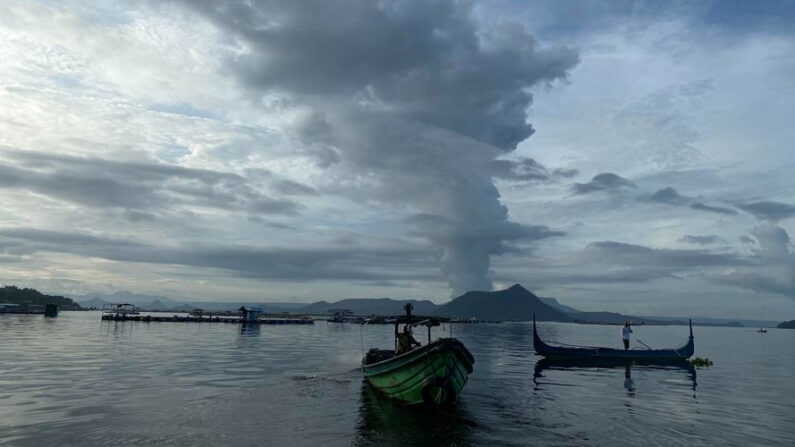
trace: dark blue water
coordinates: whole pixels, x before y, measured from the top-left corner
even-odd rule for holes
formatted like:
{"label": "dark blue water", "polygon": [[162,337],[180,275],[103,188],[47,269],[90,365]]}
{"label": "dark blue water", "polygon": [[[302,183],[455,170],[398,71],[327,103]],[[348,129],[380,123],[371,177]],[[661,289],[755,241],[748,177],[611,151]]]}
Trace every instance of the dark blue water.
{"label": "dark blue water", "polygon": [[[463,341],[476,358],[475,369],[457,407],[448,411],[396,407],[366,386],[357,367],[361,354],[360,326],[319,322],[313,326],[271,326],[242,330],[238,325],[175,323],[100,323],[98,313],[63,312],[56,320],[35,316],[0,315],[0,446],[164,445],[169,446],[366,445],[793,445],[795,426],[795,330],[770,330],[766,335],[739,328],[695,328],[696,355],[712,359],[714,366],[704,369],[644,367],[620,368],[536,368],[530,324],[457,325],[453,335]],[[539,330],[551,342],[620,345],[619,327],[544,323]],[[637,327],[634,335],[653,347],[678,346],[687,335],[686,327]],[[390,345],[392,327],[374,326],[364,329],[364,347]]]}

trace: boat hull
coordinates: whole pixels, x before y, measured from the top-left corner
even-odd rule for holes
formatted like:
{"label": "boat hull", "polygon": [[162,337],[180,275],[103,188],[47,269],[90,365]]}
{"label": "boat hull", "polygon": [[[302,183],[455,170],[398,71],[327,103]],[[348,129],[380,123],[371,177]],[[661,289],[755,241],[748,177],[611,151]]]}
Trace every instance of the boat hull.
{"label": "boat hull", "polygon": [[[459,340],[451,338],[439,339],[428,345],[375,363],[367,362],[367,356],[362,363],[362,370],[368,382],[377,390],[386,396],[402,404],[411,405],[423,403],[437,405],[450,405],[457,401],[466,384],[469,375],[473,370],[474,358]],[[392,351],[378,351],[378,353],[389,353]]]}
{"label": "boat hull", "polygon": [[613,361],[629,360],[634,361],[657,362],[680,361],[690,358],[694,353],[694,339],[692,333],[692,325],[690,329],[690,335],[684,345],[675,349],[644,350],[640,349],[629,349],[625,350],[603,347],[566,347],[549,345],[539,338],[534,320],[533,328],[534,346],[536,354],[553,360],[587,359]]}

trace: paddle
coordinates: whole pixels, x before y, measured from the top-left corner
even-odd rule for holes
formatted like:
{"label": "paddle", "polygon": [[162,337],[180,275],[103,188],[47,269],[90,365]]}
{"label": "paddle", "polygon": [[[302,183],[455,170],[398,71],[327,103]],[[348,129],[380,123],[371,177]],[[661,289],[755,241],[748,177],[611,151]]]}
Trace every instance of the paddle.
{"label": "paddle", "polygon": [[649,350],[653,350],[653,349],[641,341],[642,340],[636,339],[636,341],[644,346]]}

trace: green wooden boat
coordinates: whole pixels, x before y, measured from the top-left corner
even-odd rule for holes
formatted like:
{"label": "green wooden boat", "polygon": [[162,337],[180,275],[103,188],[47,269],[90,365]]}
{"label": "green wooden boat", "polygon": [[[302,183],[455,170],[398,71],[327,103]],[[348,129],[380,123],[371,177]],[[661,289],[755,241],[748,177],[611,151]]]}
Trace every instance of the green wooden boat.
{"label": "green wooden boat", "polygon": [[451,405],[456,402],[463,390],[469,375],[473,372],[474,357],[459,340],[452,338],[440,338],[430,343],[431,326],[439,326],[440,319],[411,316],[409,306],[406,317],[395,317],[395,336],[398,337],[398,326],[402,323],[410,327],[427,326],[429,343],[398,355],[392,350],[370,349],[362,360],[362,370],[368,382],[381,393],[405,405],[410,405],[423,403],[444,406]]}

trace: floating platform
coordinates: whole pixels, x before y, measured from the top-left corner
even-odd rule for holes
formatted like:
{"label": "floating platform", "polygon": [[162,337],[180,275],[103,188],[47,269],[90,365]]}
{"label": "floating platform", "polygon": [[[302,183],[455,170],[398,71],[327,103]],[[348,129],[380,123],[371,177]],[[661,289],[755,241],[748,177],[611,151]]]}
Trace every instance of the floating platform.
{"label": "floating platform", "polygon": [[40,310],[36,309],[32,310],[28,309],[24,309],[20,310],[0,310],[0,315],[12,314],[19,315],[44,315],[45,311],[42,309]]}
{"label": "floating platform", "polygon": [[195,323],[216,323],[239,324],[264,325],[310,325],[314,324],[314,320],[310,318],[266,318],[248,319],[229,317],[222,317],[214,316],[210,317],[188,316],[163,316],[141,315],[107,314],[102,314],[101,319],[105,321],[129,321],[144,322]]}

